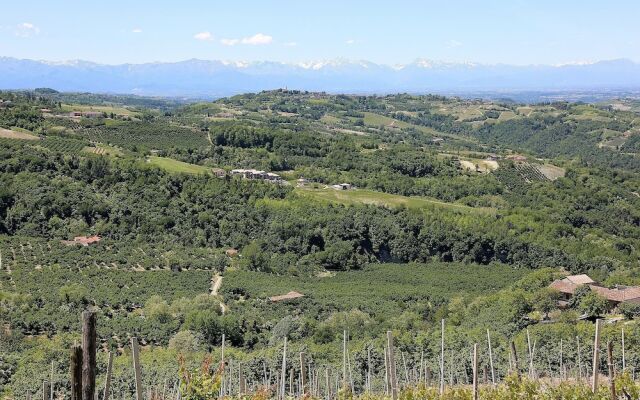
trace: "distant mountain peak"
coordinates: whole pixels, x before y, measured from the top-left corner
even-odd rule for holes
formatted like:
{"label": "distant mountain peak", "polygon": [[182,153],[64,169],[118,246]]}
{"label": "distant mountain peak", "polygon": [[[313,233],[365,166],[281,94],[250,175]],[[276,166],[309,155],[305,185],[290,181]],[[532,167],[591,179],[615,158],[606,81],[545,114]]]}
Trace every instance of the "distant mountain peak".
{"label": "distant mountain peak", "polygon": [[350,93],[389,93],[402,92],[423,93],[485,91],[519,91],[618,89],[640,89],[640,65],[628,59],[623,59],[594,62],[573,62],[555,66],[547,65],[516,66],[501,64],[490,65],[468,62],[450,62],[419,58],[410,63],[391,66],[368,61],[342,58],[304,62],[213,60],[192,59],[178,62],[158,62],[138,64],[105,65],[82,60],[52,61],[21,60],[9,57],[0,57],[0,89],[30,89],[40,87],[49,87],[63,91],[83,91],[109,93],[133,93],[147,95],[219,97],[230,95],[285,87],[302,90]]}

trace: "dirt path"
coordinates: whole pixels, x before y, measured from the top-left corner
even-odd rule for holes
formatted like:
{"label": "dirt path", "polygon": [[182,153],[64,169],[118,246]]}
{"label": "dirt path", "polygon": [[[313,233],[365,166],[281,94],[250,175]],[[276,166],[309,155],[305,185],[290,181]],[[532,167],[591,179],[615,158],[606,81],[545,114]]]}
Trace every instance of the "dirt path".
{"label": "dirt path", "polygon": [[217,274],[212,277],[211,284],[210,294],[213,296],[217,296],[218,294],[219,289],[222,283],[222,276],[218,274]]}
{"label": "dirt path", "polygon": [[[218,293],[221,286],[223,277],[219,274],[215,274],[212,278],[211,283],[210,295],[213,296],[218,296]],[[225,314],[227,310],[227,306],[224,304],[222,300],[221,299],[220,304],[221,310],[223,315]]]}

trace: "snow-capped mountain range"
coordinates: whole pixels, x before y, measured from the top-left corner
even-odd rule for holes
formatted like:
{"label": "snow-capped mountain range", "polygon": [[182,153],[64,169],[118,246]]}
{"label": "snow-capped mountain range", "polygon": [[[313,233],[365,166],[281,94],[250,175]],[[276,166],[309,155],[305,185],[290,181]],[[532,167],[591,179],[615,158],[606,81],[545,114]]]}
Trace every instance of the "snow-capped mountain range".
{"label": "snow-capped mountain range", "polygon": [[594,62],[579,62],[560,65],[540,65],[518,66],[499,64],[455,63],[420,59],[408,64],[391,66],[362,60],[346,60],[342,59],[296,63],[261,61],[244,62],[194,59],[178,62],[109,65],[80,60],[57,62],[0,57],[0,89],[24,89],[47,87],[62,91],[79,91],[147,95],[216,97],[270,89],[283,88],[340,93],[386,93],[405,92],[418,93],[435,92],[561,90],[640,90],[640,64],[624,59]]}

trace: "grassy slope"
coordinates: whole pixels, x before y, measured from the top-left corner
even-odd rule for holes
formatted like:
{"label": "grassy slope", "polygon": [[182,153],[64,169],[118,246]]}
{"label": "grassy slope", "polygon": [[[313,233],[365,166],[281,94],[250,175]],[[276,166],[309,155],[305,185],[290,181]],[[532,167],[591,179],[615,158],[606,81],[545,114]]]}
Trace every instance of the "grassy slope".
{"label": "grassy slope", "polygon": [[391,194],[363,189],[340,191],[330,188],[324,189],[296,188],[296,192],[304,196],[308,196],[317,199],[344,204],[368,204],[389,207],[399,207],[404,206],[410,208],[445,208],[466,213],[492,213],[496,210],[489,208],[474,208],[459,204],[449,203],[444,202],[424,197],[411,197]]}
{"label": "grassy slope", "polygon": [[39,140],[39,137],[33,134],[26,130],[18,128],[12,128],[11,130],[2,128],[0,128],[0,138],[14,139],[23,140]]}
{"label": "grassy slope", "polygon": [[406,128],[413,128],[429,135],[441,137],[447,137],[470,142],[475,142],[471,138],[437,131],[429,127],[412,124],[385,116],[368,112],[364,112],[364,125],[372,127],[378,127],[383,126],[387,128],[393,128],[393,127],[401,129]]}
{"label": "grassy slope", "polygon": [[127,108],[115,106],[86,105],[74,104],[63,104],[61,108],[63,112],[79,111],[84,112],[101,112],[112,113],[120,115],[133,116],[138,116],[141,114],[139,112],[133,111]]}
{"label": "grassy slope", "polygon": [[176,160],[169,158],[153,156],[149,158],[149,162],[153,165],[157,166],[169,172],[175,173],[179,173],[200,174],[208,172],[209,168],[202,166],[187,163]]}

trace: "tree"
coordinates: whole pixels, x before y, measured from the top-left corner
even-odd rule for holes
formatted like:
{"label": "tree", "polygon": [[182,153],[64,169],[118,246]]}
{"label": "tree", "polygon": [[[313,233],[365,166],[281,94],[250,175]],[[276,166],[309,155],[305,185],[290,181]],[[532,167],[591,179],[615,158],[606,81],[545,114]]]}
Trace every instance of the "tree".
{"label": "tree", "polygon": [[542,288],[535,292],[532,300],[534,309],[538,310],[544,315],[544,319],[547,319],[550,312],[557,308],[557,303],[560,298],[560,292],[554,289],[548,288]]}
{"label": "tree", "polygon": [[640,304],[632,303],[628,302],[624,302],[618,307],[620,312],[622,313],[625,318],[630,320],[635,318],[639,316],[640,314]]}
{"label": "tree", "polygon": [[595,292],[591,291],[583,296],[579,302],[578,309],[589,317],[594,318],[606,314],[610,310],[610,306],[608,301],[602,296]]}

